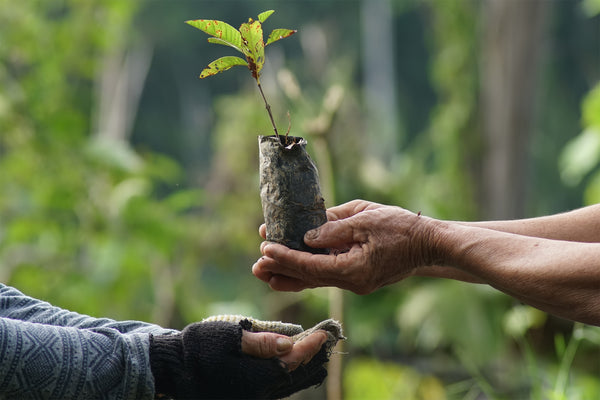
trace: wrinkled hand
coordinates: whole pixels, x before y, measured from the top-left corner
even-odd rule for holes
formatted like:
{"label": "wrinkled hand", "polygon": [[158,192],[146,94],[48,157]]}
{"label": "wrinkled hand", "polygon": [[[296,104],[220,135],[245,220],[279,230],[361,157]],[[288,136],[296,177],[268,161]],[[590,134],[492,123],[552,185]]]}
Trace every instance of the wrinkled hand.
{"label": "wrinkled hand", "polygon": [[267,332],[255,332],[243,331],[242,338],[242,352],[255,357],[266,359],[276,357],[280,359],[287,367],[288,371],[293,371],[300,365],[305,364],[313,358],[319,351],[327,339],[327,335],[325,331],[317,331],[295,344],[290,337],[279,334]]}
{"label": "wrinkled hand", "polygon": [[[296,251],[275,243],[263,242],[261,246],[262,257],[251,267],[253,274],[270,285],[273,289],[283,291],[298,291],[308,288],[327,286],[334,286],[352,291],[358,294],[367,294],[381,287],[401,280],[413,274],[418,267],[432,264],[435,257],[432,253],[430,224],[432,220],[397,207],[383,205],[360,200],[356,200],[327,210],[329,222],[314,230],[307,232],[304,239],[307,245],[316,248],[331,248],[330,255],[316,255],[305,252]],[[265,237],[264,224],[260,229],[261,236]]]}

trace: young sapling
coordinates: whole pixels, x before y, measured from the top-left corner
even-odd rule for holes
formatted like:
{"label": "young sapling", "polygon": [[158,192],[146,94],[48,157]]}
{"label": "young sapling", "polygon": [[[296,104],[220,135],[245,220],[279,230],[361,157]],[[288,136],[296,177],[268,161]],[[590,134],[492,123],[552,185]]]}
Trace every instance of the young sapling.
{"label": "young sapling", "polygon": [[207,40],[211,43],[225,45],[233,48],[244,55],[245,59],[235,56],[228,56],[222,57],[210,63],[201,73],[199,77],[202,79],[227,70],[235,66],[247,66],[256,82],[270,119],[275,135],[279,140],[279,134],[268,102],[263,91],[260,80],[261,72],[265,62],[265,47],[281,39],[288,37],[298,31],[280,28],[272,30],[265,44],[263,37],[262,23],[273,14],[274,10],[269,10],[259,14],[257,20],[250,18],[247,23],[242,23],[239,30],[225,22],[216,20],[204,19],[188,20],[186,23],[206,33],[212,37]]}
{"label": "young sapling", "polygon": [[237,29],[222,21],[203,19],[191,20],[186,23],[210,35],[209,42],[229,46],[243,54],[244,58],[233,56],[225,56],[210,63],[200,74],[200,78],[211,76],[239,65],[247,66],[256,82],[268,113],[275,135],[259,136],[259,153],[260,195],[266,227],[266,239],[283,244],[291,248],[316,253],[328,252],[324,249],[312,249],[303,242],[304,233],[327,222],[324,200],[321,194],[316,167],[306,151],[306,140],[301,137],[290,136],[288,141],[289,127],[284,138],[279,135],[270,107],[262,89],[260,78],[265,61],[265,46],[294,34],[297,30],[283,29],[273,30],[265,43],[263,36],[262,23],[275,11],[271,10],[259,14],[256,21],[251,18]]}

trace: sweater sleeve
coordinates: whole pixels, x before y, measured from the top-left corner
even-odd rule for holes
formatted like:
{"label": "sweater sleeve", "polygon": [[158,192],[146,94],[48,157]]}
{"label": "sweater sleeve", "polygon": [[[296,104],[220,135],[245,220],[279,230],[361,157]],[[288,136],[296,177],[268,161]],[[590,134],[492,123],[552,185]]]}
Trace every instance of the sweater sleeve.
{"label": "sweater sleeve", "polygon": [[0,398],[39,399],[135,399],[152,398],[154,393],[154,382],[149,365],[149,335],[137,333],[123,335],[112,329],[105,329],[101,332],[27,322],[0,317]]}
{"label": "sweater sleeve", "polygon": [[0,284],[0,398],[39,399],[137,399],[154,398],[154,378],[151,372],[149,356],[149,334],[172,334],[178,331],[165,329],[157,325],[136,321],[117,321],[106,318],[95,318],[68,311],[25,295],[11,287]]}
{"label": "sweater sleeve", "polygon": [[72,327],[82,329],[107,328],[114,329],[121,333],[144,333],[163,334],[176,333],[176,331],[165,329],[157,325],[139,321],[117,321],[107,318],[95,318],[59,308],[48,303],[28,296],[14,288],[0,283],[0,317],[9,318],[18,320],[65,327]]}

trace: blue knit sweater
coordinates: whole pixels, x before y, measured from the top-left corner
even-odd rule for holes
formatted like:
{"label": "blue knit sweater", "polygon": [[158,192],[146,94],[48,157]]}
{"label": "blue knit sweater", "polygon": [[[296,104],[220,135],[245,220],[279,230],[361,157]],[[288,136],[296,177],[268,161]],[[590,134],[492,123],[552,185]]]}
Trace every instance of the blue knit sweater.
{"label": "blue knit sweater", "polygon": [[0,399],[152,399],[154,395],[154,382],[149,363],[149,334],[167,334],[177,332],[144,322],[132,321],[116,321],[105,318],[95,318],[64,310],[42,301],[27,296],[11,287],[0,284]]}

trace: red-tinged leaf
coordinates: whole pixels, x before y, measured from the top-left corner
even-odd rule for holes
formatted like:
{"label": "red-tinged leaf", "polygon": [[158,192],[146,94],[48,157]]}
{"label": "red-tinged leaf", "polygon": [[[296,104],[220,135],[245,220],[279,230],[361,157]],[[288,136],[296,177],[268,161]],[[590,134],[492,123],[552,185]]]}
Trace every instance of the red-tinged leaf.
{"label": "red-tinged leaf", "polygon": [[258,20],[262,23],[272,14],[274,13],[274,10],[270,10],[263,12],[258,15]]}
{"label": "red-tinged leaf", "polygon": [[201,72],[200,77],[202,79],[216,74],[227,70],[235,66],[239,65],[248,66],[248,63],[244,60],[238,57],[234,56],[227,56],[218,59],[212,62]]}
{"label": "red-tinged leaf", "polygon": [[270,34],[265,45],[266,46],[281,39],[288,37],[297,32],[297,30],[284,29],[278,28],[280,29],[274,29]]}
{"label": "red-tinged leaf", "polygon": [[220,44],[226,44],[239,50],[242,48],[242,39],[239,31],[230,25],[224,22],[215,20],[197,19],[199,20],[192,20],[186,21],[186,23],[212,36],[221,40]]}

